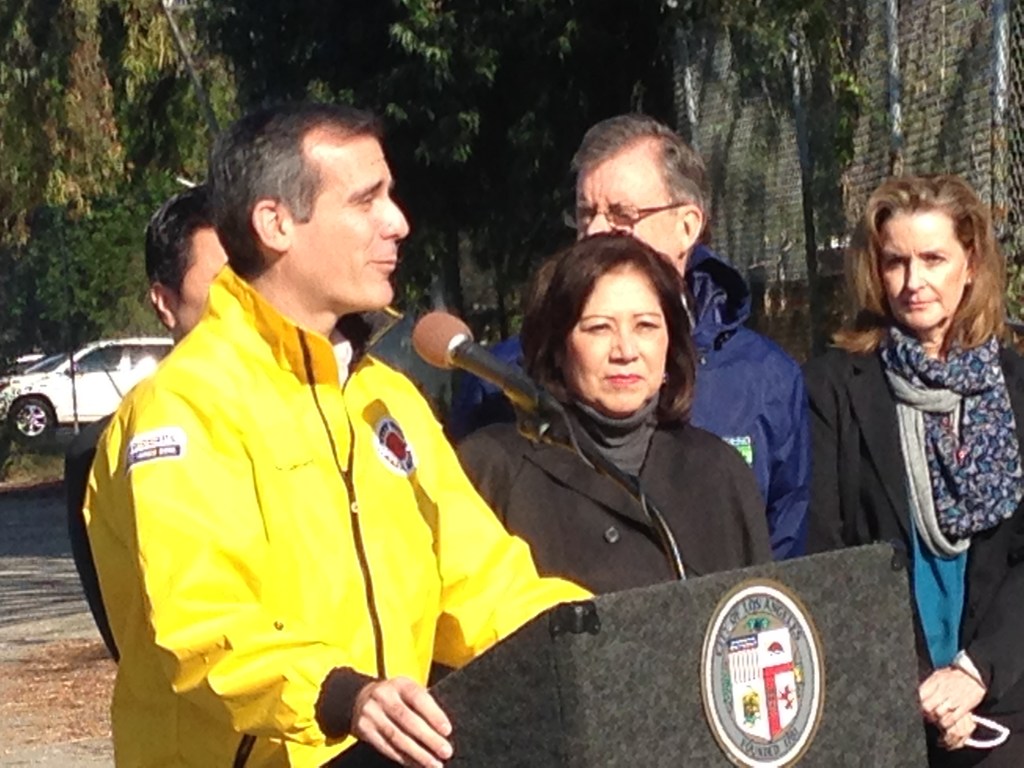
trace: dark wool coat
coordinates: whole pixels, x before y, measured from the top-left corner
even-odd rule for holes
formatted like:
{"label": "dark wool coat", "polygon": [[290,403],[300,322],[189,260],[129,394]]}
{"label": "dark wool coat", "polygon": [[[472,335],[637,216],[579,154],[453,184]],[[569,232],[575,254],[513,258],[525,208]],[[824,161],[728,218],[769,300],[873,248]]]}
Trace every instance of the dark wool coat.
{"label": "dark wool coat", "polygon": [[[573,453],[562,447],[534,444],[521,436],[513,424],[496,424],[474,432],[459,447],[459,457],[470,478],[510,531],[529,542],[540,573],[567,577],[599,594],[671,580],[675,574],[638,502],[612,480],[598,474]],[[690,425],[656,429],[640,477],[641,485],[665,517],[677,541],[688,578],[771,560],[763,502],[754,475],[736,451],[714,435]]]}
{"label": "dark wool coat", "polygon": [[[909,552],[911,524],[895,403],[878,355],[855,355],[835,348],[806,365],[804,373],[810,401],[813,450],[811,508],[808,547],[813,552],[883,541],[898,542]],[[1024,708],[1024,503],[1011,519],[973,537],[968,557],[966,600],[960,631],[960,643],[977,666],[989,689],[979,714],[1015,714],[1000,721],[1016,726]],[[1018,442],[1024,448],[1024,359],[1005,349],[1001,361],[1017,428]],[[918,649],[923,675],[931,664],[919,630]],[[1024,765],[1024,755],[1019,755],[1019,765]]]}

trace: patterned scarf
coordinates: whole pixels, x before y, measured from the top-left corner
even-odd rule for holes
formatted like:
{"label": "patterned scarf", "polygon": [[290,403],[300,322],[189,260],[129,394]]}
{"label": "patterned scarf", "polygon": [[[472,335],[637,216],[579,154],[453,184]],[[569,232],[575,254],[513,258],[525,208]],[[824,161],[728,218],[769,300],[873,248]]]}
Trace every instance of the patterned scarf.
{"label": "patterned scarf", "polygon": [[[971,535],[994,527],[1014,513],[1024,493],[1015,421],[999,359],[999,345],[996,338],[972,350],[952,349],[944,361],[927,357],[919,341],[892,326],[887,343],[879,353],[898,403],[905,460],[913,487],[915,456],[908,455],[908,426],[916,419],[922,437],[932,499],[921,498],[929,494],[912,492],[912,504],[921,531],[930,547],[948,555],[965,549]],[[936,523],[940,541],[933,540]]]}

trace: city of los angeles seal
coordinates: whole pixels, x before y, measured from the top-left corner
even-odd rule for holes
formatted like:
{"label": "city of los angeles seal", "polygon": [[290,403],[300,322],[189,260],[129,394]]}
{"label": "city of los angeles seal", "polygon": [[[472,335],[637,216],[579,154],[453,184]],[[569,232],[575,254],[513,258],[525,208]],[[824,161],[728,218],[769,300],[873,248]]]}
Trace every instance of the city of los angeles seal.
{"label": "city of los angeles seal", "polygon": [[726,755],[736,765],[763,768],[778,768],[795,764],[810,744],[823,710],[824,662],[816,631],[801,603],[782,584],[769,580],[753,580],[739,585],[720,602],[708,625],[702,656],[702,695],[709,726]]}

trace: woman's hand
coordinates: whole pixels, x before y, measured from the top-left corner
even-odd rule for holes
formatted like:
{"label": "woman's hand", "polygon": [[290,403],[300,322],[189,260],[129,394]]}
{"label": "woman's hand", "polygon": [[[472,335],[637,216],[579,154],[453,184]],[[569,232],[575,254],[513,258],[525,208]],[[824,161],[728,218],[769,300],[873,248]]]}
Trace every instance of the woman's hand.
{"label": "woman's hand", "polygon": [[948,750],[954,750],[962,748],[967,740],[971,737],[976,727],[976,723],[971,713],[967,713],[954,723],[947,729],[941,730],[939,738],[939,744],[944,748]]}
{"label": "woman's hand", "polygon": [[952,667],[946,667],[934,671],[918,688],[922,714],[926,720],[936,725],[941,731],[941,743],[948,749],[959,749],[973,732],[975,725],[970,715],[985,697],[986,689],[980,682],[962,670]]}

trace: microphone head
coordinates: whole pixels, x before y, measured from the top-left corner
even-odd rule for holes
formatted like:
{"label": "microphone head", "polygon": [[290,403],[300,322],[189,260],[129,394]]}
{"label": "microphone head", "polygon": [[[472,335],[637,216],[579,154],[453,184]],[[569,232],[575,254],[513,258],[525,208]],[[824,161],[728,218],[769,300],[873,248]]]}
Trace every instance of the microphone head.
{"label": "microphone head", "polygon": [[452,350],[460,344],[472,340],[472,333],[463,320],[446,312],[434,311],[425,315],[418,320],[412,332],[412,344],[417,354],[429,364],[442,369],[453,368],[451,354]]}

